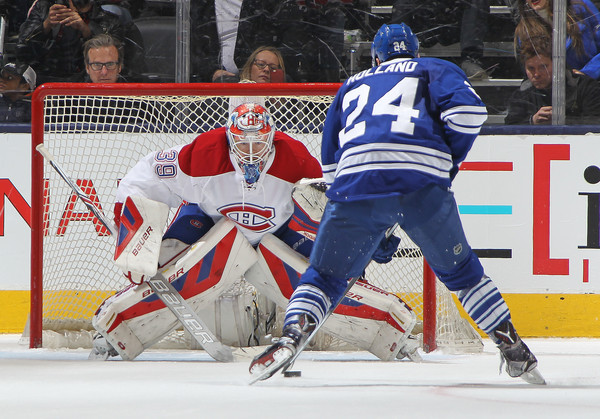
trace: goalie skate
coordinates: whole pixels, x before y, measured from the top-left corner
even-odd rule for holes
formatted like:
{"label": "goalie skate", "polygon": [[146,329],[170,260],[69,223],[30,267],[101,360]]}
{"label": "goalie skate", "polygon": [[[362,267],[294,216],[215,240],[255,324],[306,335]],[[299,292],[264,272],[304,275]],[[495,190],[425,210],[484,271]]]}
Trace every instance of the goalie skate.
{"label": "goalie skate", "polygon": [[420,345],[420,341],[418,336],[412,335],[408,335],[406,340],[404,344],[398,352],[396,359],[401,359],[408,358],[411,362],[419,363],[423,361],[422,357],[419,352]]}
{"label": "goalie skate", "polygon": [[94,360],[105,361],[110,357],[114,357],[118,355],[116,351],[108,342],[105,337],[98,333],[97,332],[93,338],[92,349],[88,357],[89,360]]}

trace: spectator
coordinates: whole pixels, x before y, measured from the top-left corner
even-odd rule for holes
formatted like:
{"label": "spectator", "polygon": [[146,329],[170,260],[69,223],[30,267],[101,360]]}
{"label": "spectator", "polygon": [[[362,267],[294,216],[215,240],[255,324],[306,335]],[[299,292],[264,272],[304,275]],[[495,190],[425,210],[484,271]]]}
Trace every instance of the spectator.
{"label": "spectator", "polygon": [[84,60],[87,74],[84,81],[96,83],[109,83],[126,82],[127,80],[120,74],[122,69],[123,60],[122,45],[118,40],[107,34],[100,34],[87,41],[84,45]]}
{"label": "spectator", "polygon": [[[505,124],[551,124],[552,117],[552,40],[547,37],[534,39],[522,45],[521,58],[524,63],[527,77],[523,82],[520,88],[512,94],[508,104],[508,112],[505,120]],[[600,116],[600,86],[597,81],[579,72],[569,70],[565,72],[566,80],[566,98],[565,102],[566,124],[596,124]]]}
{"label": "spectator", "polygon": [[2,69],[0,73],[0,92],[2,96],[0,100],[0,122],[31,122],[31,106],[30,95],[36,86],[36,74],[34,70],[26,64],[7,63]]}
{"label": "spectator", "polygon": [[[600,79],[600,17],[597,7],[589,0],[567,0],[567,21],[566,62],[569,67],[579,71],[595,79]],[[516,28],[514,37],[515,49],[519,54],[522,45],[526,45],[528,40],[543,37],[551,37],[553,32],[553,0],[518,0],[519,13],[521,18]]]}
{"label": "spectator", "polygon": [[212,0],[195,0],[190,5],[190,19],[192,23],[192,29],[190,35],[190,64],[192,73],[191,81],[204,82],[216,81],[214,75],[219,68],[229,71],[230,75],[225,75],[226,79],[219,81],[230,82],[237,82],[237,69],[233,58],[237,33],[238,22],[241,17],[239,11],[242,0],[236,0],[216,2]]}
{"label": "spectator", "polygon": [[461,68],[470,80],[478,80],[487,79],[489,76],[488,72],[482,68],[481,59],[483,57],[484,43],[484,38],[487,33],[487,20],[490,10],[489,0],[471,0],[465,4],[462,14],[461,23],[460,43],[461,47]]}
{"label": "spectator", "polygon": [[283,82],[285,78],[285,67],[283,57],[277,48],[269,46],[260,46],[254,51],[247,60],[242,69],[239,76],[225,70],[217,70],[213,76],[213,81],[219,82],[237,82],[241,80],[246,81],[251,81],[259,83]]}
{"label": "spectator", "polygon": [[[26,20],[21,27],[17,49],[17,56],[24,62],[29,62],[36,71],[41,82],[50,81],[63,81],[71,78],[78,73],[83,73],[84,68],[83,55],[83,43],[91,37],[101,33],[108,33],[122,41],[130,31],[122,25],[118,16],[104,11],[95,0],[38,0],[32,7]],[[131,54],[128,59],[126,68],[133,69],[143,61],[140,56]]]}
{"label": "spectator", "polygon": [[393,4],[391,23],[405,22],[410,26],[417,29],[420,42],[425,46],[430,47],[438,43],[444,46],[460,42],[461,52],[461,68],[470,80],[478,80],[487,79],[490,75],[483,68],[480,60],[483,56],[484,44],[484,38],[487,33],[487,19],[490,12],[489,0],[467,0],[460,2],[453,0],[428,0],[417,3],[400,0],[396,0]]}
{"label": "spectator", "polygon": [[[199,81],[203,80],[204,73],[209,69],[208,81],[219,67],[235,75],[235,67],[241,68],[253,51],[261,45],[270,45],[278,48],[286,63],[288,79],[295,81],[339,81],[340,71],[344,54],[344,28],[347,14],[353,12],[350,0],[323,0],[316,2],[307,2],[303,0],[233,0],[225,2],[198,0],[191,4],[190,14],[193,24],[191,44],[192,71],[195,78]],[[215,48],[219,56],[218,60],[214,60]]]}

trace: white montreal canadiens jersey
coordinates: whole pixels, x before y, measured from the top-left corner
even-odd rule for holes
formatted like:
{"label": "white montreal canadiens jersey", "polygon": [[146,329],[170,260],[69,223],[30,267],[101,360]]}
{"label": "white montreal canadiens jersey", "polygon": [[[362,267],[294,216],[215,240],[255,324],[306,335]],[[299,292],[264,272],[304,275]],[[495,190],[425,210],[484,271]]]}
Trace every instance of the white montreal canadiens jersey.
{"label": "white montreal canadiens jersey", "polygon": [[229,152],[225,128],[219,128],[200,135],[192,143],[153,153],[143,158],[122,180],[117,191],[117,202],[124,202],[127,196],[141,196],[165,203],[171,207],[177,207],[184,201],[195,204],[215,221],[225,216],[237,223],[240,229],[253,245],[258,243],[264,234],[273,233],[287,221],[293,213],[292,188],[297,181],[303,178],[320,178],[322,174],[319,162],[311,155],[303,144],[280,132],[275,132],[274,149],[255,187],[251,189],[244,187],[244,177]]}
{"label": "white montreal canadiens jersey", "polygon": [[324,128],[321,154],[324,176],[330,187],[326,196],[335,201],[364,199],[409,193],[432,183],[449,187],[459,165],[465,158],[487,117],[487,109],[460,69],[450,62],[435,58],[397,58],[350,77],[339,90],[328,112]]}

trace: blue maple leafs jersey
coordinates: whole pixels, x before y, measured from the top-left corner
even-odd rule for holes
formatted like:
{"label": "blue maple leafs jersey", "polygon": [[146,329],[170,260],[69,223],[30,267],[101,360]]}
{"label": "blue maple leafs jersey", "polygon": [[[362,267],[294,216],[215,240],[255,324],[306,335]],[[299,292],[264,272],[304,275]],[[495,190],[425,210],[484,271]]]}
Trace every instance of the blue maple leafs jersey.
{"label": "blue maple leafs jersey", "polygon": [[330,186],[326,195],[335,202],[404,194],[417,190],[431,183],[449,187],[459,165],[465,158],[487,117],[487,109],[460,69],[452,63],[436,58],[397,58],[350,77],[339,90],[327,114],[323,134],[321,155],[324,177]]}

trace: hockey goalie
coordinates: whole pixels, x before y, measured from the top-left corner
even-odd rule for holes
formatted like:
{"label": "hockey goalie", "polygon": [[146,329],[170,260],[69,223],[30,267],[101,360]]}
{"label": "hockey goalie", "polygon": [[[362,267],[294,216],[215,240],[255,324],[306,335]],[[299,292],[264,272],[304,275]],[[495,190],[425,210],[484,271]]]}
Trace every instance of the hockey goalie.
{"label": "hockey goalie", "polygon": [[[115,218],[118,229],[115,262],[132,282],[130,286],[105,300],[95,314],[92,323],[98,332],[89,358],[102,359],[118,355],[130,361],[179,326],[179,320],[154,293],[147,280],[193,252],[197,261],[193,266],[175,271],[167,279],[194,311],[200,312],[216,302],[224,292],[243,276],[259,293],[284,309],[300,276],[308,266],[308,258],[326,200],[322,182],[301,180],[322,177],[320,165],[302,143],[275,129],[270,115],[263,106],[253,103],[243,103],[231,112],[226,126],[203,133],[190,143],[150,154],[141,160],[120,182],[116,195]],[[323,328],[326,332],[386,360],[407,355],[417,356],[417,345],[409,336],[416,322],[415,314],[400,298],[363,281],[358,281]],[[376,262],[388,262],[397,248],[399,239],[393,236],[382,241],[373,258]],[[179,208],[168,229],[169,208]]]}

